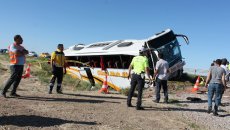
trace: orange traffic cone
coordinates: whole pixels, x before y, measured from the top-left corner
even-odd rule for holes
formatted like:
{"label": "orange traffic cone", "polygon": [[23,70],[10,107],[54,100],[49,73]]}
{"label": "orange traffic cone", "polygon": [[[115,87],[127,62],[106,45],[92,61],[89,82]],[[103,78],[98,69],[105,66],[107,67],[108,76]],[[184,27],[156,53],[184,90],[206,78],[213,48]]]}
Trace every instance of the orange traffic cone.
{"label": "orange traffic cone", "polygon": [[192,92],[195,92],[199,90],[198,86],[199,88],[200,77],[199,75],[194,86],[192,90]]}
{"label": "orange traffic cone", "polygon": [[105,80],[104,79],[102,87],[99,91],[99,93],[105,92],[103,93],[108,94],[109,93],[107,81],[107,75],[106,73]]}
{"label": "orange traffic cone", "polygon": [[22,78],[26,79],[24,78],[29,78],[30,76],[30,70],[31,72],[30,68],[31,64],[28,64],[28,68],[27,66],[25,73],[22,77]]}

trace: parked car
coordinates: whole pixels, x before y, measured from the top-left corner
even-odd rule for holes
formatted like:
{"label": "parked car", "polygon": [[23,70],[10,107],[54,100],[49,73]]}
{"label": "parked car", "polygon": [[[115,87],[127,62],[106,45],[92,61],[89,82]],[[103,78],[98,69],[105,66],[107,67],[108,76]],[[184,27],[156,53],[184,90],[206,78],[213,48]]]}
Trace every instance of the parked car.
{"label": "parked car", "polygon": [[37,53],[33,51],[32,51],[30,52],[29,52],[28,56],[31,57],[38,57]]}
{"label": "parked car", "polygon": [[42,53],[41,52],[40,57],[45,58],[51,58],[51,55],[50,54],[46,52],[47,53]]}
{"label": "parked car", "polygon": [[4,54],[7,53],[8,53],[8,49],[0,49],[0,53]]}

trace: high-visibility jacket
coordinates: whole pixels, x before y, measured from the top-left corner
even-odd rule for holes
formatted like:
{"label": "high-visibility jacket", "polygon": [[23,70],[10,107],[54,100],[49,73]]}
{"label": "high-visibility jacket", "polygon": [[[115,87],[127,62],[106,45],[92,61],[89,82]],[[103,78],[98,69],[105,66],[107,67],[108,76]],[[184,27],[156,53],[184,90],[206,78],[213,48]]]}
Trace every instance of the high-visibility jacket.
{"label": "high-visibility jacket", "polygon": [[63,52],[61,52],[58,48],[58,50],[52,53],[51,58],[51,59],[56,67],[65,67],[65,56]]}
{"label": "high-visibility jacket", "polygon": [[10,63],[11,64],[17,64],[18,62],[17,58],[15,53],[11,51],[9,51]]}
{"label": "high-visibility jacket", "polygon": [[136,74],[140,74],[145,72],[145,68],[149,67],[148,61],[147,57],[143,56],[135,56],[132,60],[131,64],[133,68],[133,70]]}
{"label": "high-visibility jacket", "polygon": [[14,44],[16,43],[12,44],[8,47],[10,60],[10,64],[13,65],[24,65],[25,61],[25,56],[20,56],[16,55],[16,51],[18,50],[23,51],[24,47],[16,44]]}

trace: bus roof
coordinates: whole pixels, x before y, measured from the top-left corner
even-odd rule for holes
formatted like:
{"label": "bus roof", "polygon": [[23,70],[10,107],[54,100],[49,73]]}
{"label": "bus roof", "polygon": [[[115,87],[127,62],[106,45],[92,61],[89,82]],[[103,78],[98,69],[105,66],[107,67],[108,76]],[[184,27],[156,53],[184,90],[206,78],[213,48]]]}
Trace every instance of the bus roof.
{"label": "bus roof", "polygon": [[[131,40],[133,39],[127,40],[116,40],[112,41],[98,42],[86,45],[80,45],[81,47],[81,49],[73,49],[73,47],[71,47],[64,51],[65,55],[68,56],[89,56],[108,55],[131,55],[135,56],[140,54],[139,53],[140,48],[144,46],[146,41],[147,43],[148,41],[159,37],[171,31],[172,30],[168,29],[160,33],[156,34],[151,37],[147,39],[141,40]],[[77,48],[77,45],[76,46]]]}

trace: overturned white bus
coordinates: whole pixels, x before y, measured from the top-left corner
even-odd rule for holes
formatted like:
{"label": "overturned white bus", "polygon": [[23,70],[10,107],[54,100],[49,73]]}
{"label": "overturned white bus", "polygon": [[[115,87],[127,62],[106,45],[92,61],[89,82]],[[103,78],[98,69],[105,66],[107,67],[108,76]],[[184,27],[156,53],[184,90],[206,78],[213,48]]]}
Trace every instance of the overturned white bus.
{"label": "overturned white bus", "polygon": [[177,37],[183,37],[188,45],[188,39],[185,35],[181,35],[175,34],[172,30],[168,29],[160,33],[158,33],[151,37],[147,39],[141,40],[119,40],[93,43],[88,45],[81,44],[75,45],[64,51],[65,54],[68,61],[69,66],[68,73],[77,78],[84,80],[88,80],[91,82],[95,82],[101,84],[103,83],[105,75],[105,71],[100,68],[106,68],[107,73],[108,77],[108,81],[107,82],[110,87],[118,91],[121,89],[126,88],[130,86],[130,82],[127,77],[128,75],[128,68],[131,61],[133,57],[139,55],[139,50],[142,46],[148,48],[152,50],[149,57],[149,63],[152,75],[154,70],[154,67],[157,61],[157,55],[159,52],[163,53],[165,58],[169,62],[170,72],[171,70],[170,78],[178,78],[182,75],[183,71],[183,67],[185,63],[182,59],[182,57],[179,43],[178,42]]}

